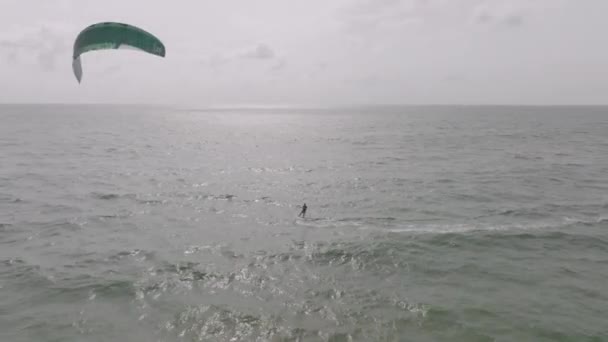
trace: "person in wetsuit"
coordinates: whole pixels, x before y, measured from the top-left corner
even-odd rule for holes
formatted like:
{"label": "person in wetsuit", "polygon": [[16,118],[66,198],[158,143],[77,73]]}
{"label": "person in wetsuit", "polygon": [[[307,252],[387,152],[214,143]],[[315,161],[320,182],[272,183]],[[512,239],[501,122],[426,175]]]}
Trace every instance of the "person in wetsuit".
{"label": "person in wetsuit", "polygon": [[302,207],[302,209],[299,215],[298,216],[298,217],[302,216],[300,217],[304,218],[307,210],[307,206],[305,202]]}

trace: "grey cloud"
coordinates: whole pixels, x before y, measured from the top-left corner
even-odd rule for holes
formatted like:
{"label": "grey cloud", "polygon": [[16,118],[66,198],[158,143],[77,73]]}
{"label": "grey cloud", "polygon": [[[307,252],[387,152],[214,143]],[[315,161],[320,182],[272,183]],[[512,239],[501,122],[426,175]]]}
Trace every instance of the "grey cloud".
{"label": "grey cloud", "polygon": [[343,25],[347,32],[356,35],[368,35],[376,33],[396,32],[404,29],[405,25],[425,23],[432,24],[434,32],[446,28],[453,28],[453,24],[460,22],[464,23],[471,19],[470,15],[472,11],[474,22],[478,24],[511,27],[521,27],[526,22],[525,11],[528,6],[524,3],[514,3],[473,0],[456,2],[436,0],[364,0],[354,2],[340,9],[337,13],[337,18]]}
{"label": "grey cloud", "polygon": [[273,59],[275,56],[275,52],[268,45],[264,44],[259,44],[251,49],[242,52],[237,55],[242,58],[257,59]]}
{"label": "grey cloud", "polygon": [[203,60],[202,64],[207,65],[214,69],[217,69],[223,65],[224,65],[230,62],[231,58],[227,56],[218,54],[214,54],[208,58],[204,60]]}
{"label": "grey cloud", "polygon": [[0,42],[0,53],[3,58],[10,62],[16,62],[18,58],[18,51],[23,47],[17,42],[7,40],[3,40],[1,41]]}
{"label": "grey cloud", "polygon": [[523,25],[525,21],[525,16],[521,13],[521,9],[517,10],[503,11],[496,10],[492,10],[487,8],[477,9],[474,15],[474,22],[481,25],[496,25],[510,27],[514,28],[519,27]]}
{"label": "grey cloud", "polygon": [[356,1],[349,6],[344,8],[343,11],[345,14],[354,16],[365,15],[365,16],[377,14],[386,10],[390,10],[399,5],[403,2],[400,0],[364,0],[362,1]]}
{"label": "grey cloud", "polygon": [[5,57],[7,62],[12,64],[17,63],[17,53],[13,51],[14,52],[11,52],[7,53]]}
{"label": "grey cloud", "polygon": [[516,27],[521,26],[524,22],[524,18],[522,15],[512,14],[514,15],[510,15],[503,20],[504,24],[511,27]]}
{"label": "grey cloud", "polygon": [[249,59],[252,60],[276,60],[275,64],[269,69],[274,71],[282,69],[285,65],[286,62],[284,58],[279,58],[271,47],[266,44],[260,43],[253,47],[230,53],[216,53],[207,58],[202,61],[202,64],[217,70],[221,67],[240,59],[245,60]]}
{"label": "grey cloud", "polygon": [[476,15],[475,21],[480,24],[484,24],[492,22],[494,18],[488,13],[487,12],[483,12]]}
{"label": "grey cloud", "polygon": [[39,53],[37,59],[39,63],[43,70],[47,71],[51,71],[54,70],[55,66],[56,55],[54,52],[50,51],[46,51]]}
{"label": "grey cloud", "polygon": [[34,33],[27,33],[20,37],[12,40],[8,39],[0,41],[0,49],[7,60],[17,63],[20,59],[34,57],[38,65],[45,71],[50,71],[55,69],[56,61],[57,56],[65,49],[66,45],[64,37],[48,28],[43,28]]}
{"label": "grey cloud", "polygon": [[42,45],[41,50],[38,55],[38,60],[40,65],[44,70],[49,71],[54,70],[56,58],[58,57],[67,45],[64,39],[58,34],[47,29],[43,29],[39,34],[40,39],[44,41]]}
{"label": "grey cloud", "polygon": [[286,62],[284,58],[279,58],[276,63],[269,69],[272,71],[278,71],[284,69],[286,65]]}
{"label": "grey cloud", "polygon": [[4,51],[9,50],[7,49],[12,49],[20,47],[20,46],[18,43],[6,40],[2,40],[4,41],[0,41],[0,48]]}
{"label": "grey cloud", "polygon": [[400,30],[405,25],[419,21],[424,15],[425,11],[429,5],[428,1],[422,0],[366,0],[356,2],[340,9],[337,14],[339,20],[343,25],[347,32],[357,35],[361,34],[365,35],[376,32],[386,30]]}

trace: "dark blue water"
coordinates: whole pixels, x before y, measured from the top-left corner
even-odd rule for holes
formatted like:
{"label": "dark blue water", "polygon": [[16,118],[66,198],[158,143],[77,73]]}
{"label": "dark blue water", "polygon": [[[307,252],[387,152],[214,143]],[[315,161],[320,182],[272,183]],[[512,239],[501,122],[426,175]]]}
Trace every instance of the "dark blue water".
{"label": "dark blue water", "polygon": [[[381,107],[326,109],[271,109],[197,110],[127,106],[55,106],[2,105],[0,109],[0,341],[599,341],[608,340],[608,107]],[[296,218],[303,201],[309,206],[307,219]]]}

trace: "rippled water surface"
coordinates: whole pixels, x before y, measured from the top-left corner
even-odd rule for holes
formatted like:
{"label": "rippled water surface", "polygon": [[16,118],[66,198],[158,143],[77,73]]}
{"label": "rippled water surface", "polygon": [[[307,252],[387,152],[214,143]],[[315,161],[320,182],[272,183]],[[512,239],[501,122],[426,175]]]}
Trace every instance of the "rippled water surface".
{"label": "rippled water surface", "polygon": [[[0,105],[0,341],[553,341],[608,341],[608,107],[384,107],[380,108],[191,110],[126,106],[47,106]],[[307,219],[296,218],[303,201],[309,207]]]}

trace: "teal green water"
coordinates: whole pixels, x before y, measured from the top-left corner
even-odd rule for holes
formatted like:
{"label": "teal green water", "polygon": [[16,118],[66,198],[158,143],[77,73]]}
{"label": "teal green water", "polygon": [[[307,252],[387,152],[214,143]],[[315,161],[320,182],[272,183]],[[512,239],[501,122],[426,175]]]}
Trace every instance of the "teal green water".
{"label": "teal green water", "polygon": [[[118,106],[5,106],[0,109],[0,341],[590,341],[608,341],[607,315],[608,299],[608,107],[395,107],[327,109],[189,110]],[[303,201],[309,207],[307,219],[296,218]]]}

